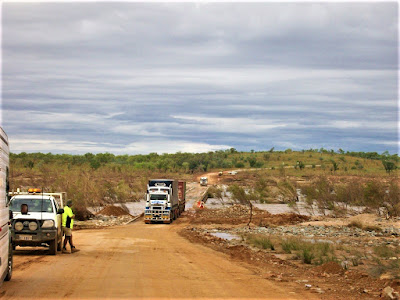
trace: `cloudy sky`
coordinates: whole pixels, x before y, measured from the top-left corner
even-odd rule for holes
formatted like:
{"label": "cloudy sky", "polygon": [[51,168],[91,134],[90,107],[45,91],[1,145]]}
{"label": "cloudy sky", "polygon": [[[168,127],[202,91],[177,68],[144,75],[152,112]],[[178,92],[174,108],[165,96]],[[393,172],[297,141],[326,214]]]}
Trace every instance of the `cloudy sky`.
{"label": "cloudy sky", "polygon": [[295,150],[319,148],[399,153],[398,125],[398,3],[307,3],[71,3],[4,3],[2,9],[2,125],[8,134],[12,152],[45,152],[78,154],[105,152],[120,154],[211,151],[233,147],[242,151],[291,148]]}

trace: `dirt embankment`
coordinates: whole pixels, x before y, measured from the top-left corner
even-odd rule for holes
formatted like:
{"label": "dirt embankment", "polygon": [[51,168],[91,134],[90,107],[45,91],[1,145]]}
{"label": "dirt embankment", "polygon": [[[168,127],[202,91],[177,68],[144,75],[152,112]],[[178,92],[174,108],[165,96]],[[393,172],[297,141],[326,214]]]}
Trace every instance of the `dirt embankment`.
{"label": "dirt embankment", "polygon": [[[190,218],[190,222],[193,224],[229,224],[233,225],[246,224],[250,218],[250,208],[242,205],[234,205],[221,209],[205,209],[197,210],[195,215]],[[296,214],[272,214],[266,211],[253,207],[252,212],[252,219],[251,224],[258,226],[278,225],[289,224],[296,224],[310,220],[310,217]]]}

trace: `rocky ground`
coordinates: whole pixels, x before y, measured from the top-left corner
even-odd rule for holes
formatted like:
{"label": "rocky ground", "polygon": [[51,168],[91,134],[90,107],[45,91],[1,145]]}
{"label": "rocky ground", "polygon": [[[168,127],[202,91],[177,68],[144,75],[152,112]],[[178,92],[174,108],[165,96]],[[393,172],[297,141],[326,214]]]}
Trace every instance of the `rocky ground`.
{"label": "rocky ground", "polygon": [[137,218],[137,216],[133,216],[126,210],[119,206],[113,206],[111,205],[106,207],[101,210],[93,217],[88,220],[84,221],[80,221],[76,220],[74,224],[75,229],[79,230],[80,229],[89,229],[107,227],[119,225],[124,225],[128,224],[133,221]]}
{"label": "rocky ground", "polygon": [[[324,299],[372,299],[382,297],[388,299],[398,299],[400,290],[400,228],[399,220],[386,220],[370,214],[339,219],[323,217],[315,218],[293,214],[280,214],[274,215],[257,209],[253,211],[252,221],[248,227],[249,213],[248,207],[237,205],[220,209],[199,209],[187,214],[180,222],[188,221],[189,225],[181,234],[193,242],[202,244],[230,255],[233,259],[246,262],[255,268],[261,268],[261,273],[267,278],[278,281],[295,281],[302,289],[309,289],[318,294]],[[286,248],[288,244],[300,247],[288,252]],[[304,254],[311,252],[310,262],[305,262]]]}

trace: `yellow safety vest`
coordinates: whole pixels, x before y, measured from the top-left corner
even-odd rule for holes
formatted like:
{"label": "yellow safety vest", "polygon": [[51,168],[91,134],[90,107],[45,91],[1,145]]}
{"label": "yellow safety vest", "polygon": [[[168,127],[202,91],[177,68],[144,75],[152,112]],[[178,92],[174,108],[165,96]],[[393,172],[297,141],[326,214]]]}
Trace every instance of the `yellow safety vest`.
{"label": "yellow safety vest", "polygon": [[71,208],[67,206],[65,206],[64,209],[64,213],[62,215],[62,226],[64,227],[71,228],[72,230],[73,226],[73,221],[72,216],[74,215]]}

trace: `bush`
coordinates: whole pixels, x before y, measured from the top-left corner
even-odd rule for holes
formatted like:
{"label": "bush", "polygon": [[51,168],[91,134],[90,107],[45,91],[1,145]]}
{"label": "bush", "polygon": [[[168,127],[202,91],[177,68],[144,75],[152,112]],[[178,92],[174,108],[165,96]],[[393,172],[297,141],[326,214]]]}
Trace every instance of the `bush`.
{"label": "bush", "polygon": [[363,229],[364,225],[363,227],[363,224],[359,221],[354,220],[350,222],[347,226],[351,228],[356,228]]}
{"label": "bush", "polygon": [[307,249],[303,249],[302,254],[302,261],[307,264],[311,264],[312,261],[315,256],[314,255],[310,250],[306,248]]}
{"label": "bush", "polygon": [[275,250],[274,244],[272,242],[268,237],[257,235],[251,235],[248,237],[248,241],[250,244],[262,249],[266,249]]}
{"label": "bush", "polygon": [[325,262],[335,260],[333,253],[333,248],[327,243],[321,242],[323,243],[313,243],[306,241],[302,241],[297,238],[288,238],[290,239],[283,240],[281,244],[282,250],[287,253],[297,252],[296,257],[300,259],[307,264],[311,264],[314,258],[316,259],[316,262],[321,264]]}
{"label": "bush", "polygon": [[395,256],[396,256],[396,252],[394,251],[386,245],[382,245],[378,246],[375,246],[373,250],[375,254],[379,257],[384,258],[389,258]]}
{"label": "bush", "polygon": [[299,250],[301,247],[301,243],[299,239],[294,238],[290,238],[283,241],[282,240],[281,246],[284,252],[288,253],[292,253],[292,251]]}

